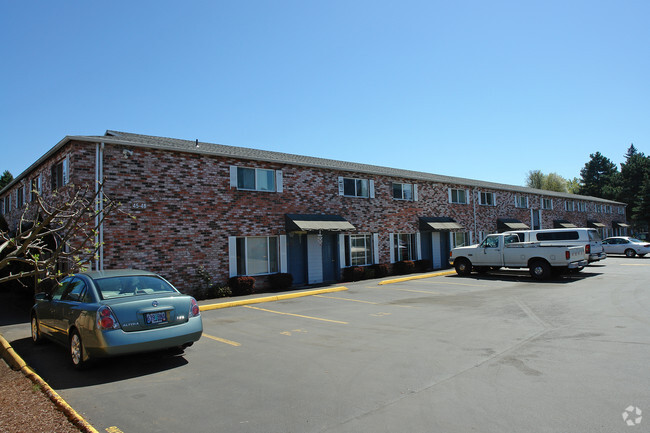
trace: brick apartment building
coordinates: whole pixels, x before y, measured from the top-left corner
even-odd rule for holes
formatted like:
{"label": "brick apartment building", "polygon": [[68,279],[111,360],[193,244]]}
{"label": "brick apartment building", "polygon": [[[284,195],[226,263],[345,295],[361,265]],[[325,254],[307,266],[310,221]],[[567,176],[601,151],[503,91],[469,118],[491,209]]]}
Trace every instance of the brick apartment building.
{"label": "brick apartment building", "polygon": [[59,188],[74,185],[95,185],[103,179],[105,195],[119,202],[132,217],[115,212],[103,225],[97,239],[104,242],[97,259],[92,262],[92,269],[139,268],[160,273],[182,290],[198,283],[196,271],[201,264],[217,281],[224,282],[232,275],[249,275],[261,278],[276,272],[291,272],[295,285],[337,281],[343,267],[423,259],[430,259],[434,269],[446,268],[448,252],[454,246],[479,242],[486,234],[513,228],[596,227],[603,236],[626,233],[625,204],[597,198],[384,167],[185,140],[109,131],[103,136],[67,136],[0,192],[0,210],[11,229],[15,228],[26,203],[32,198],[31,190],[37,189],[46,197]]}

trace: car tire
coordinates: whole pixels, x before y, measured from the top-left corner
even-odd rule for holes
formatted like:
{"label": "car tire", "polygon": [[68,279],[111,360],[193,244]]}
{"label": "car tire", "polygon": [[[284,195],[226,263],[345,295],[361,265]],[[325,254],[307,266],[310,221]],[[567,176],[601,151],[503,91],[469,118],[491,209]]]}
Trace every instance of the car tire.
{"label": "car tire", "polygon": [[529,270],[530,274],[534,279],[539,280],[544,280],[549,279],[552,273],[550,265],[546,262],[542,260],[536,260],[530,264],[530,268]]}
{"label": "car tire", "polygon": [[32,342],[35,344],[39,344],[43,343],[43,337],[40,330],[40,325],[37,317],[35,313],[31,315],[31,334]]}
{"label": "car tire", "polygon": [[636,252],[632,249],[626,249],[625,252],[625,256],[630,258],[635,256],[636,254]]}
{"label": "car tire", "polygon": [[75,369],[80,370],[85,368],[87,363],[84,359],[84,349],[82,341],[80,336],[77,330],[73,330],[70,335],[69,344],[69,350],[70,360],[72,365]]}
{"label": "car tire", "polygon": [[464,258],[459,258],[454,261],[454,267],[456,271],[459,276],[469,276],[471,273],[472,269],[472,265],[470,261],[468,259]]}

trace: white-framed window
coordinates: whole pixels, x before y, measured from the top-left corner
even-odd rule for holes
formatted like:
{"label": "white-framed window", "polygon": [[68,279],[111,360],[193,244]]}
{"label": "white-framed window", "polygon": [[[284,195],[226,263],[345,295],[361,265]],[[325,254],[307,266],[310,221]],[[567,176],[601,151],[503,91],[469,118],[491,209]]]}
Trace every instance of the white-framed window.
{"label": "white-framed window", "polygon": [[496,204],[495,193],[491,192],[480,192],[479,195],[479,203],[480,205],[489,206],[496,206]]}
{"label": "white-framed window", "polygon": [[21,184],[16,191],[16,208],[22,208],[25,203],[25,186]]}
{"label": "white-framed window", "polygon": [[276,273],[280,271],[280,265],[279,240],[277,236],[271,236],[267,237],[236,237],[236,265],[237,275],[245,275],[250,276]]}
{"label": "white-framed window", "polygon": [[598,213],[603,213],[603,205],[599,204],[596,204],[595,207],[595,212]]}
{"label": "white-framed window", "polygon": [[585,202],[577,202],[577,210],[580,212],[586,212],[586,209],[587,207]]}
{"label": "white-framed window", "polygon": [[397,262],[407,260],[417,260],[416,238],[416,234],[391,234],[392,258],[394,262]]}
{"label": "white-framed window", "polygon": [[362,266],[374,264],[374,243],[372,234],[356,234],[354,235],[345,235],[345,261],[346,266]]}
{"label": "white-framed window", "polygon": [[516,195],[515,198],[515,207],[518,208],[527,208],[529,207],[528,200],[528,196]]}
{"label": "white-framed window", "polygon": [[552,210],[553,208],[553,203],[552,199],[546,198],[542,198],[542,209],[545,210]]}
{"label": "white-framed window", "polygon": [[469,204],[469,191],[464,189],[459,189],[449,188],[448,192],[449,194],[449,202],[453,204]]}
{"label": "white-framed window", "polygon": [[605,205],[605,213],[607,213],[611,214],[612,212],[612,206],[610,205]]}
{"label": "white-framed window", "polygon": [[8,214],[11,210],[11,194],[9,194],[5,196],[3,202],[4,206],[3,207],[3,214]]}
{"label": "white-framed window", "polygon": [[400,200],[413,201],[417,201],[417,184],[393,183],[392,186],[392,191],[393,199]]}
{"label": "white-framed window", "polygon": [[575,202],[573,201],[565,201],[565,211],[567,211],[571,212],[575,210]]}
{"label": "white-framed window", "polygon": [[66,158],[62,160],[56,164],[52,166],[51,173],[51,186],[53,191],[65,185],[69,182],[69,160],[67,156]]}
{"label": "white-framed window", "polygon": [[235,187],[239,190],[250,191],[277,192],[282,192],[282,171],[269,169],[233,166],[231,166],[231,187]]}
{"label": "white-framed window", "polygon": [[623,215],[625,214],[625,208],[621,206],[620,205],[617,209],[618,214]]}
{"label": "white-framed window", "polygon": [[41,177],[40,175],[37,177],[32,179],[30,183],[30,201],[34,201],[36,200],[36,196],[42,194],[42,190]]}
{"label": "white-framed window", "polygon": [[339,177],[338,179],[339,195],[348,197],[374,198],[374,181],[366,179]]}
{"label": "white-framed window", "polygon": [[456,232],[451,232],[450,237],[452,246],[450,247],[454,248],[463,246],[467,246],[471,245],[471,233],[464,231],[458,231]]}

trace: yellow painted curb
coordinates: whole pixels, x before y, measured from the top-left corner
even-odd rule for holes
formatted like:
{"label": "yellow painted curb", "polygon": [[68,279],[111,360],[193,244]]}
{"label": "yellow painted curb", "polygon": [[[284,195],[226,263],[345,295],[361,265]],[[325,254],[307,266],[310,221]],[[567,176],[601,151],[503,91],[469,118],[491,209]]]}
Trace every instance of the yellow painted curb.
{"label": "yellow painted curb", "polygon": [[428,278],[442,276],[451,275],[457,273],[454,271],[442,271],[444,272],[439,272],[420,275],[406,277],[382,281],[377,284],[383,285],[396,283],[408,281]]}
{"label": "yellow painted curb", "polygon": [[0,333],[0,345],[2,349],[0,354],[5,361],[15,370],[19,370],[35,384],[39,386],[42,392],[49,397],[52,402],[64,413],[70,422],[80,429],[80,431],[87,433],[100,433],[91,425],[59,396],[39,375],[34,372],[14,350],[4,337]]}
{"label": "yellow painted curb", "polygon": [[234,301],[225,302],[216,304],[201,305],[199,310],[204,311],[226,308],[277,301],[296,298],[343,291],[347,291],[348,287],[341,286],[332,288],[322,289],[307,291],[291,293],[280,295]]}

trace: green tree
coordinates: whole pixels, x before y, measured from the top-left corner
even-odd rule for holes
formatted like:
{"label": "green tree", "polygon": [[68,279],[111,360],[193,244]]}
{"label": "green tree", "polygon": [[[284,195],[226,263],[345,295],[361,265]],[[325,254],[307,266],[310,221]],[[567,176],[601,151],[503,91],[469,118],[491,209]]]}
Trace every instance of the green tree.
{"label": "green tree", "polygon": [[556,173],[551,173],[546,176],[543,189],[552,191],[563,192],[567,192],[567,180],[563,178],[563,177]]}
{"label": "green tree", "polygon": [[572,178],[574,179],[567,180],[567,184],[566,184],[568,192],[574,194],[579,194],[581,189],[581,187],[580,180],[576,177]]}
{"label": "green tree", "polygon": [[526,186],[532,188],[539,189],[543,189],[545,178],[546,177],[541,170],[533,170],[529,172],[526,181]]}
{"label": "green tree", "polygon": [[621,164],[620,179],[620,192],[617,200],[628,203],[627,212],[627,218],[634,223],[646,225],[650,215],[647,211],[648,201],[647,195],[649,191],[650,175],[650,157],[646,157],[643,153],[639,152],[632,143],[625,156],[625,162]]}
{"label": "green tree", "polygon": [[0,190],[1,190],[12,181],[13,181],[13,175],[7,170],[5,170],[0,178]]}
{"label": "green tree", "polygon": [[549,175],[545,175],[541,170],[533,170],[528,173],[526,181],[526,186],[531,188],[562,192],[567,192],[567,180],[558,174],[556,173],[550,173]]}
{"label": "green tree", "polygon": [[599,152],[590,155],[590,159],[580,171],[581,179],[581,183],[580,194],[590,196],[614,200],[619,194],[620,189],[619,184],[619,173],[615,164]]}

